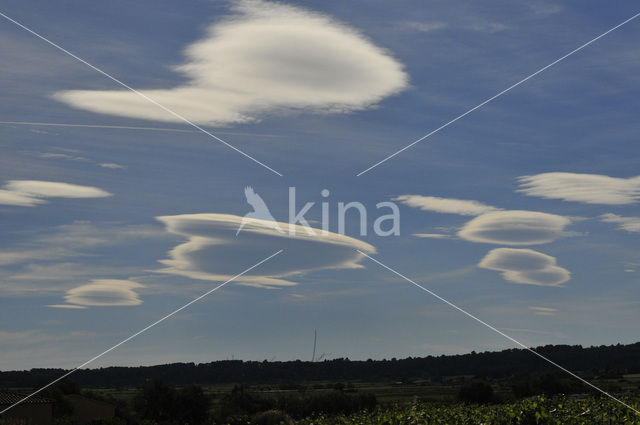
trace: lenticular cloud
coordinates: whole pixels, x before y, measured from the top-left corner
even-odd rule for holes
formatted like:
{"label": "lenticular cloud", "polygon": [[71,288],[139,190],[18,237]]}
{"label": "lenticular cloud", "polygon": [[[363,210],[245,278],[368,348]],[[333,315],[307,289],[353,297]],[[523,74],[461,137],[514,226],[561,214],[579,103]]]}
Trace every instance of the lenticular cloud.
{"label": "lenticular cloud", "polygon": [[[354,30],[324,15],[309,12],[301,8],[281,4],[258,1],[245,1],[235,7],[235,17],[210,25],[204,38],[188,46],[185,51],[186,62],[174,68],[186,76],[188,81],[175,87],[139,90],[146,96],[192,121],[200,124],[219,125],[257,121],[266,114],[302,111],[321,113],[341,113],[364,109],[405,88],[408,80],[401,64],[388,53]],[[161,121],[181,121],[179,117],[171,114],[136,93],[124,90],[74,90],[55,93],[55,98],[73,107],[99,113]]]}
{"label": "lenticular cloud", "polygon": [[[240,233],[236,234],[239,227],[243,222],[243,217],[226,214],[186,214],[180,215],[156,217],[165,224],[168,232],[187,238],[169,252],[169,258],[159,261],[167,267],[157,271],[201,280],[226,281],[233,278],[236,283],[247,286],[270,288],[296,285],[292,278],[314,271],[333,269],[350,269],[363,267],[358,262],[364,258],[358,251],[370,254],[376,253],[375,247],[363,241],[343,235],[314,229],[314,235],[307,233],[308,229],[303,226],[287,223],[276,223],[283,232],[275,227],[272,221],[255,219],[244,225]],[[239,276],[234,276],[279,250],[284,250],[282,254]]]}
{"label": "lenticular cloud", "polygon": [[553,214],[531,211],[509,210],[493,212],[481,215],[468,222],[458,233],[458,237],[472,242],[511,245],[533,245],[549,243],[565,235],[565,227],[572,223],[569,218]]}
{"label": "lenticular cloud", "polygon": [[571,275],[569,271],[557,265],[556,258],[530,249],[498,248],[490,251],[480,262],[478,266],[485,269],[500,271],[504,279],[514,283],[535,285],[542,286],[556,286],[568,281]]}

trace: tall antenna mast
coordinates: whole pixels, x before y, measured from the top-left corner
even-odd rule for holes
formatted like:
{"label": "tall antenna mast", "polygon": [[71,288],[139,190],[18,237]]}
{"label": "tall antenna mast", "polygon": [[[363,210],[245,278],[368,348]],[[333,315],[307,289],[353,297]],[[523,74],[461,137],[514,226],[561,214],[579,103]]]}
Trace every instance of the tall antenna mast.
{"label": "tall antenna mast", "polygon": [[313,351],[312,360],[310,361],[314,362],[315,361],[316,349],[317,335],[317,331],[318,330],[314,329],[314,338]]}

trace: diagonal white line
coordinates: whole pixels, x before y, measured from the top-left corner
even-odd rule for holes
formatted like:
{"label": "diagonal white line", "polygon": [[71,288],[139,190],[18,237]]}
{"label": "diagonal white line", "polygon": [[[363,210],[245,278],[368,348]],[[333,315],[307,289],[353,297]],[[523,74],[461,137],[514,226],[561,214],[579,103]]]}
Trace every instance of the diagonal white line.
{"label": "diagonal white line", "polygon": [[61,376],[23,398],[17,402],[0,411],[0,415],[20,404],[47,388],[63,379],[110,352],[169,318],[224,286],[228,283],[243,275],[264,263],[284,251],[281,249],[248,268],[226,281],[203,294],[163,317],[154,322],[123,340],[99,354],[90,359]]}
{"label": "diagonal white line", "polygon": [[120,85],[142,97],[153,104],[181,120],[200,131],[251,160],[279,176],[283,176],[282,174],[220,138],[213,134],[169,108],[164,106],[141,92],[135,89],[104,71],[79,57],[55,43],[10,17],[0,11],[0,16],[4,18],[56,48],[103,75]]}
{"label": "diagonal white line", "polygon": [[371,170],[429,137],[483,106],[537,75],[593,43],[603,37],[638,17],[640,13],[638,13],[615,26],[554,61],[493,96],[439,127],[423,136],[392,154],[357,174],[358,177],[366,173]]}
{"label": "diagonal white line", "polygon": [[363,252],[356,249],[357,252],[398,276],[433,296],[443,302],[476,321],[537,356],[547,362],[563,371],[606,396],[635,412],[640,415],[640,411],[584,379],[529,347],[491,325],[487,323],[470,313],[419,284],[395,270]]}

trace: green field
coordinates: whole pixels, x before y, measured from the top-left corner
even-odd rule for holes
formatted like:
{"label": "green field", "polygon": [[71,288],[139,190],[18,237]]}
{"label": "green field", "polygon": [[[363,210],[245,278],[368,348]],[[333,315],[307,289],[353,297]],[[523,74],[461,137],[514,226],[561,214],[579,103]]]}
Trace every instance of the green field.
{"label": "green field", "polygon": [[[366,411],[354,414],[330,417],[324,416],[309,417],[296,422],[302,425],[363,425],[368,424],[405,425],[459,425],[577,425],[633,425],[640,424],[640,414],[610,399],[598,398],[590,398],[583,400],[573,400],[565,398],[546,399],[542,396],[513,403],[482,406],[458,404],[444,406],[432,403],[412,403],[408,405],[379,408],[370,412]],[[640,398],[628,399],[623,400],[640,411]]]}

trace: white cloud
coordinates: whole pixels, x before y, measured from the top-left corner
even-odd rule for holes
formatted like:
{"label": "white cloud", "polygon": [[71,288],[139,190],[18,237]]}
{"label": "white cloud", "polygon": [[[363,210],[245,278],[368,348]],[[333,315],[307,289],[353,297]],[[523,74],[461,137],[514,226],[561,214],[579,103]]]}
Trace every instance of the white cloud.
{"label": "white cloud", "polygon": [[485,21],[485,20],[475,17],[466,17],[453,24],[441,22],[405,21],[398,22],[396,25],[399,29],[407,31],[424,32],[431,32],[450,28],[454,29],[492,34],[498,32],[508,29],[509,27],[503,24],[496,22]]}
{"label": "white cloud", "polygon": [[9,190],[35,197],[51,197],[74,198],[96,198],[113,196],[111,194],[101,189],[94,187],[78,185],[60,182],[29,180],[13,180],[8,182],[4,187]]}
{"label": "white cloud", "polygon": [[422,238],[443,239],[450,239],[453,237],[450,235],[444,234],[424,233],[415,233],[411,236]]}
{"label": "white cloud", "polygon": [[52,305],[48,305],[46,306],[52,308],[65,309],[87,309],[87,307],[79,305],[65,304],[53,304]]}
{"label": "white cloud", "polygon": [[[221,125],[256,121],[266,114],[300,111],[341,113],[364,109],[405,88],[409,80],[400,63],[355,30],[324,15],[288,5],[253,0],[240,2],[234,6],[236,15],[210,26],[204,38],[189,45],[185,50],[186,62],[175,69],[187,76],[188,82],[172,88],[140,90],[145,95],[196,123],[212,125]],[[137,94],[123,90],[75,90],[56,93],[55,98],[74,107],[100,113],[162,121],[182,121]]]}
{"label": "white cloud", "polygon": [[34,206],[41,204],[46,203],[46,201],[28,195],[23,193],[14,192],[14,191],[0,189],[0,205],[23,206],[29,207]]}
{"label": "white cloud", "polygon": [[459,237],[472,242],[513,245],[532,245],[549,243],[567,234],[563,229],[572,222],[569,218],[557,215],[533,211],[507,210],[487,213],[473,219],[466,223],[458,233]]}
{"label": "white cloud", "polygon": [[561,199],[567,201],[581,202],[591,204],[617,205],[632,204],[640,200],[640,176],[628,178],[619,178],[594,174],[583,174],[560,172],[552,172],[528,176],[523,176],[518,178],[521,187],[518,191],[530,196],[552,199]]}
{"label": "white cloud", "polygon": [[533,311],[535,315],[550,316],[555,315],[555,314],[558,310],[554,308],[530,306],[529,309]]}
{"label": "white cloud", "polygon": [[[560,237],[569,234],[563,229],[573,221],[569,218],[549,213],[520,210],[504,210],[473,200],[466,200],[418,195],[402,195],[392,199],[420,210],[471,216],[478,216],[465,224],[457,233],[458,237],[471,242],[516,245],[533,245],[551,242]],[[449,238],[446,234],[417,233],[412,236],[427,238]]]}
{"label": "white cloud", "polygon": [[87,306],[134,306],[142,303],[134,289],[143,287],[143,285],[129,280],[107,279],[94,279],[90,283],[68,290],[64,298],[67,303],[72,305]]}
{"label": "white cloud", "polygon": [[[252,220],[236,237],[236,231],[244,217],[224,214],[191,214],[183,215],[156,217],[166,225],[167,231],[186,237],[188,240],[169,251],[169,258],[160,262],[169,267],[158,271],[165,273],[180,275],[195,279],[218,281],[225,281],[279,250],[284,248],[284,252],[234,281],[244,285],[269,288],[296,285],[289,279],[316,270],[356,268],[363,267],[358,263],[363,257],[354,250],[358,249],[366,253],[375,253],[374,247],[362,241],[347,236],[315,229],[315,235],[309,235],[305,227],[283,223],[277,223],[286,232],[282,233],[275,229],[272,221]],[[290,229],[296,233],[290,234]]]}
{"label": "white cloud", "polygon": [[68,257],[82,255],[69,250],[65,247],[48,247],[44,249],[17,249],[0,251],[0,266],[4,266],[13,265],[36,260],[53,260]]}
{"label": "white cloud", "polygon": [[640,217],[625,217],[611,213],[600,215],[601,221],[610,223],[614,223],[619,224],[619,229],[624,230],[628,232],[640,232]]}
{"label": "white cloud", "polygon": [[435,212],[474,216],[483,214],[489,212],[501,210],[474,200],[465,200],[418,195],[411,195],[409,194],[396,197],[393,200],[399,201],[408,206],[426,211],[431,211]]}
{"label": "white cloud", "polygon": [[48,159],[62,159],[74,161],[87,161],[87,158],[86,158],[79,156],[75,156],[67,154],[62,153],[58,153],[46,152],[47,153],[42,153],[41,152],[40,157]]}
{"label": "white cloud", "polygon": [[25,206],[31,207],[48,202],[42,198],[60,197],[63,198],[98,198],[112,196],[112,194],[96,187],[84,186],[60,182],[29,180],[13,180],[5,184],[4,188],[0,190],[0,205]]}
{"label": "white cloud", "polygon": [[498,32],[508,29],[509,27],[503,24],[495,22],[481,22],[471,26],[468,28],[474,31],[488,33],[492,34]]}
{"label": "white cloud", "polygon": [[502,272],[502,275],[505,280],[516,283],[543,286],[556,286],[562,284],[570,279],[570,272],[556,264],[556,258],[530,249],[498,248],[492,250],[482,259],[478,265],[479,267]]}
{"label": "white cloud", "polygon": [[565,8],[561,5],[553,3],[539,2],[527,2],[526,6],[537,15],[544,16],[555,14],[563,10]]}
{"label": "white cloud", "polygon": [[421,32],[430,32],[446,28],[449,26],[442,22],[432,22],[410,21],[405,21],[407,22],[402,22],[397,25],[403,29]]}
{"label": "white cloud", "polygon": [[97,165],[101,166],[99,167],[114,169],[122,169],[126,167],[116,163],[101,163]]}

